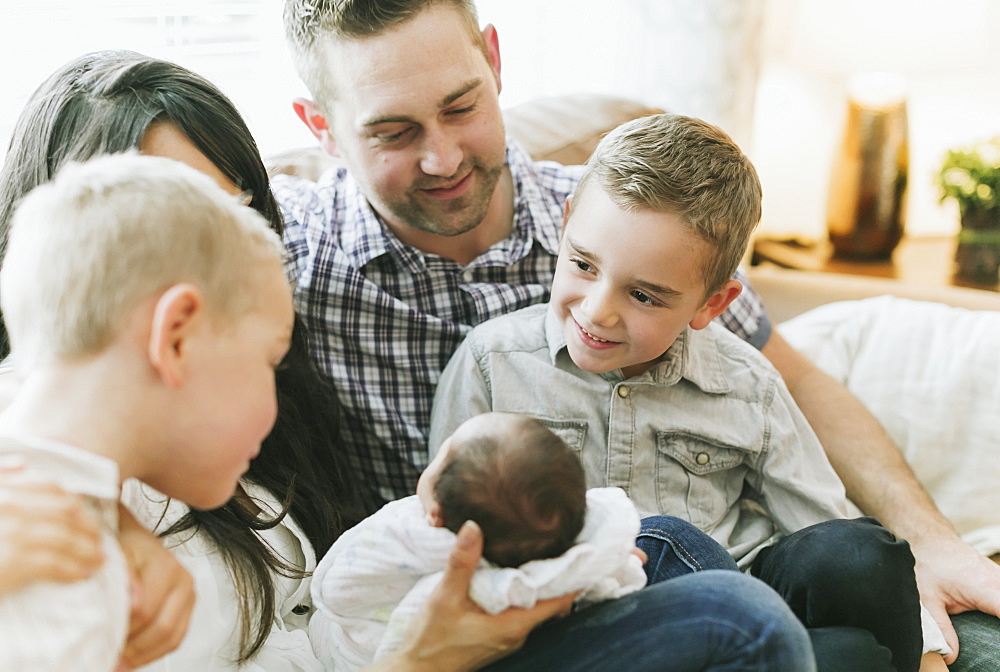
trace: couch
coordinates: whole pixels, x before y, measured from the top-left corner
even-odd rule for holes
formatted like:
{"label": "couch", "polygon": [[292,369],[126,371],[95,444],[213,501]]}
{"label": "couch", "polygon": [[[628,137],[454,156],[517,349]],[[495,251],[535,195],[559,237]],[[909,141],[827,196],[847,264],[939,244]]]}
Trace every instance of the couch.
{"label": "couch", "polygon": [[[968,541],[986,556],[1000,553],[1000,462],[992,451],[1000,436],[1000,294],[971,289],[924,286],[893,280],[791,270],[763,265],[747,269],[751,282],[762,298],[776,327],[788,341],[860,398],[885,427],[939,507]],[[503,110],[507,131],[535,157],[570,164],[584,162],[605,132],[626,121],[660,111],[637,102],[609,96],[582,94],[539,99]],[[296,149],[266,158],[269,171],[296,174],[313,179],[337,161],[314,148]]]}

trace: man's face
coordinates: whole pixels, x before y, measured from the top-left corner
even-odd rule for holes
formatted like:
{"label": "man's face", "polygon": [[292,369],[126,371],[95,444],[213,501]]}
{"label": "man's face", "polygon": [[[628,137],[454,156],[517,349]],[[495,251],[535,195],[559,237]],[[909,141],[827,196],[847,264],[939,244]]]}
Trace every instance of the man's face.
{"label": "man's face", "polygon": [[448,236],[459,235],[479,225],[486,216],[504,165],[505,150],[502,118],[498,104],[499,82],[499,57],[493,48],[489,61],[472,39],[467,25],[456,11],[440,2],[393,30],[375,37],[343,41],[332,47],[331,62],[336,98],[331,104],[329,125],[337,153],[342,156],[373,207],[392,230],[406,239],[406,228]]}

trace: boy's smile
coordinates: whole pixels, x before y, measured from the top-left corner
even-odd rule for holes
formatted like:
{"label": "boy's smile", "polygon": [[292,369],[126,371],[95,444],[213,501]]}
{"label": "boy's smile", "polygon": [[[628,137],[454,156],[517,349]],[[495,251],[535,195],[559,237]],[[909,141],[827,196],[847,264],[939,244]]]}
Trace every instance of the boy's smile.
{"label": "boy's smile", "polygon": [[663,355],[686,325],[703,329],[717,313],[711,298],[706,301],[703,277],[703,258],[709,247],[674,214],[645,209],[629,211],[617,205],[596,183],[590,183],[578,196],[571,215],[566,217],[551,297],[552,307],[561,323],[570,355],[579,368],[597,374],[621,368],[626,378],[645,372]]}

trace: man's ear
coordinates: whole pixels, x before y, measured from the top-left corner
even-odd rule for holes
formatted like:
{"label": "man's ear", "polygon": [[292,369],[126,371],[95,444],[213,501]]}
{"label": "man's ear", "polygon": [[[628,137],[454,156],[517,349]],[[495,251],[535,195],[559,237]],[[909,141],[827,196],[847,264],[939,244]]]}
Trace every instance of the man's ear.
{"label": "man's ear", "polygon": [[314,102],[305,98],[294,98],[292,104],[297,115],[318,141],[323,150],[331,156],[338,157],[340,156],[327,121]]}
{"label": "man's ear", "polygon": [[495,27],[490,23],[481,32],[486,45],[487,58],[493,71],[494,71],[498,92],[502,89],[501,78],[501,64],[498,37]]}
{"label": "man's ear", "polygon": [[743,285],[738,280],[730,279],[716,292],[710,296],[702,307],[698,309],[693,319],[689,322],[689,326],[696,330],[705,328],[716,317],[723,312],[742,291]]}
{"label": "man's ear", "polygon": [[171,387],[180,387],[187,377],[188,349],[192,338],[204,316],[204,299],[199,289],[192,284],[182,283],[171,287],[162,294],[154,306],[148,348],[148,354],[151,365],[161,380]]}

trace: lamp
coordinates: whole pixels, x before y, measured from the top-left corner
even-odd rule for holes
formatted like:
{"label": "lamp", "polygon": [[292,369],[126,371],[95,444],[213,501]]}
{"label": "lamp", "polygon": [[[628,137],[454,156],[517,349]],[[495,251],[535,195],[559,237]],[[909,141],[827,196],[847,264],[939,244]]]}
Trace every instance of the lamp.
{"label": "lamp", "polygon": [[907,187],[909,159],[908,132],[904,79],[896,73],[869,72],[853,75],[848,86],[848,106],[843,138],[834,160],[827,205],[827,229],[835,256],[867,259],[888,259],[902,237],[905,223],[905,196]]}

